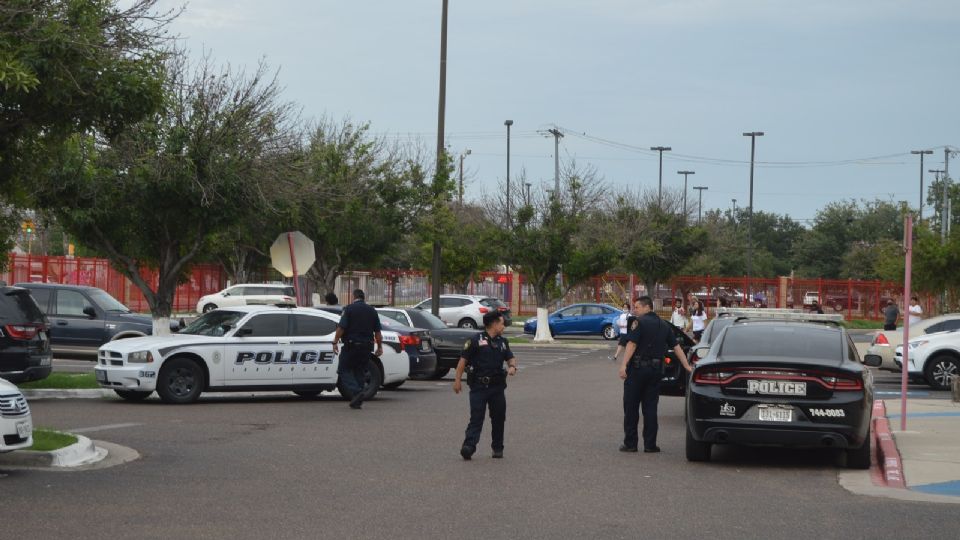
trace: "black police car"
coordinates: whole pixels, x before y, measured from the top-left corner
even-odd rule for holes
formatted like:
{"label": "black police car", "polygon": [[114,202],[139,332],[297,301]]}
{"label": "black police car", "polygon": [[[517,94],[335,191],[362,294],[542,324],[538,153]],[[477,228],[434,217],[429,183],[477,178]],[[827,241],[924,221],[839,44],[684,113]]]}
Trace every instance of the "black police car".
{"label": "black police car", "polygon": [[[856,349],[845,329],[834,323],[747,319],[735,321],[712,342],[709,352],[695,367],[686,400],[686,458],[691,461],[709,461],[713,444],[728,444],[845,449],[847,456],[847,466],[853,468],[870,468],[870,422],[874,397],[872,375],[860,360]],[[876,358],[867,358],[866,365],[874,365]]]}
{"label": "black police car", "polygon": [[0,377],[14,383],[43,379],[50,374],[52,367],[52,355],[50,347],[48,321],[28,291],[22,288],[7,286],[3,283],[0,287]]}
{"label": "black police car", "polygon": [[[660,395],[668,395],[681,396],[685,395],[687,383],[689,379],[688,374],[672,349],[669,349],[664,359],[663,372],[663,377],[660,384],[659,391]],[[673,331],[680,346],[689,359],[691,349],[695,344],[694,339],[680,329],[671,324],[669,325]]]}

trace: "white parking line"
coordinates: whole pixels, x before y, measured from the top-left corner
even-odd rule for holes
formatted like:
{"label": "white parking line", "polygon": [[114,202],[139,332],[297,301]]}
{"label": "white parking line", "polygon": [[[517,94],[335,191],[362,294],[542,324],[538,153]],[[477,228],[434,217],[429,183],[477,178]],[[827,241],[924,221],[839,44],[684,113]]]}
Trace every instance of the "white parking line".
{"label": "white parking line", "polygon": [[130,427],[134,427],[144,425],[141,423],[120,423],[118,424],[112,424],[89,427],[73,429],[67,430],[72,433],[88,433],[116,429],[120,429]]}

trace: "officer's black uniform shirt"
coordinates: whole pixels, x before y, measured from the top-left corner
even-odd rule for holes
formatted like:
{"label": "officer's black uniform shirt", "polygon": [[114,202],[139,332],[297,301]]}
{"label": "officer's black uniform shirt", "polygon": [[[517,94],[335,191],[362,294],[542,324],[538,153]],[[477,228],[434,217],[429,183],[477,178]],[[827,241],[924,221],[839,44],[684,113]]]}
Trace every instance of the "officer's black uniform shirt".
{"label": "officer's black uniform shirt", "polygon": [[627,324],[627,332],[620,335],[618,342],[619,346],[625,346],[629,340],[628,338],[629,334],[632,330],[636,328],[637,322],[637,317],[633,315],[629,315],[626,322]]}
{"label": "officer's black uniform shirt", "polygon": [[374,340],[374,333],[381,330],[381,325],[377,311],[362,300],[356,300],[351,304],[344,307],[338,326],[344,330],[343,340],[347,342],[352,341],[372,343]]}
{"label": "officer's black uniform shirt", "polygon": [[467,366],[473,366],[476,376],[493,376],[502,374],[504,368],[503,363],[514,358],[507,339],[501,336],[492,339],[486,332],[480,332],[465,343],[461,356],[467,360]]}
{"label": "officer's black uniform shirt", "polygon": [[668,350],[672,349],[679,343],[674,333],[666,322],[652,311],[636,319],[638,323],[634,329],[629,332],[627,340],[636,344],[635,358],[650,359],[663,359]]}

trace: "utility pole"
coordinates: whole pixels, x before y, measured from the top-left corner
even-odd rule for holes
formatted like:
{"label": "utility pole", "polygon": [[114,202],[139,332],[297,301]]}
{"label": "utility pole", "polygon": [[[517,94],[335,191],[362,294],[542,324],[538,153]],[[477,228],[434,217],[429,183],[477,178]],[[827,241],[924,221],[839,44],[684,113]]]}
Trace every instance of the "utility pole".
{"label": "utility pole", "polygon": [[506,198],[507,220],[508,226],[512,226],[511,199],[510,157],[510,132],[513,121],[509,119],[503,122],[507,129],[507,146],[506,169]]}
{"label": "utility pole", "polygon": [[748,247],[747,270],[747,278],[749,279],[752,274],[752,259],[753,255],[752,232],[753,198],[754,176],[755,154],[755,145],[756,137],[760,136],[764,136],[764,132],[744,132],[742,136],[747,136],[751,138],[751,157],[750,164],[749,187],[748,227]]}
{"label": "utility pole", "polygon": [[693,189],[697,190],[699,198],[698,207],[698,225],[700,225],[702,216],[702,192],[709,188],[705,186],[694,186]]}
{"label": "utility pole", "polygon": [[672,151],[672,147],[658,146],[656,147],[651,147],[650,150],[659,152],[659,167],[658,200],[658,208],[662,207],[662,181],[663,159],[663,151]]}
{"label": "utility pole", "polygon": [[556,128],[548,130],[548,132],[555,137],[555,181],[554,196],[559,197],[560,193],[559,157],[559,140],[565,135],[557,129]]}
{"label": "utility pole", "polygon": [[945,146],[944,151],[945,158],[944,161],[943,180],[945,185],[946,205],[946,237],[949,237],[951,232],[952,218],[952,199],[949,188],[950,184],[949,171],[949,160],[952,153],[949,147]]}
{"label": "utility pole", "polygon": [[924,199],[924,156],[927,155],[933,154],[933,150],[913,150],[909,153],[916,155],[920,155],[920,198],[918,212],[918,223],[922,223]]}
{"label": "utility pole", "polygon": [[[946,182],[943,182],[942,191],[941,212],[941,234],[942,242],[946,242],[946,221],[947,205],[946,201],[948,196],[948,191],[946,187]],[[938,169],[929,169],[929,173],[935,174],[935,182],[941,182],[941,174],[945,171]]]}
{"label": "utility pole", "polygon": [[735,222],[736,216],[736,207],[737,199],[733,198],[732,201],[732,214],[731,214]]}
{"label": "utility pole", "polygon": [[528,207],[531,203],[530,196],[530,191],[532,184],[528,182],[524,184],[525,188],[525,200]]}
{"label": "utility pole", "polygon": [[683,211],[684,223],[687,224],[687,197],[688,187],[687,189],[688,181],[688,176],[695,173],[695,171],[677,171],[677,174],[681,174],[684,175],[684,182],[683,205]]}
{"label": "utility pole", "polygon": [[464,173],[464,159],[466,155],[470,155],[472,152],[469,148],[459,155],[459,185],[458,202],[459,206],[463,207],[464,181],[463,183]]}
{"label": "utility pole", "polygon": [[[433,184],[435,197],[434,204],[436,204],[436,195],[439,191],[438,184],[446,167],[446,156],[444,146],[445,97],[446,89],[448,0],[442,0],[442,7],[439,94],[438,103],[438,121],[436,171]],[[440,294],[442,285],[441,276],[441,245],[438,237],[434,237],[433,242],[431,273],[432,296],[431,303],[431,311],[434,316],[439,316]]]}

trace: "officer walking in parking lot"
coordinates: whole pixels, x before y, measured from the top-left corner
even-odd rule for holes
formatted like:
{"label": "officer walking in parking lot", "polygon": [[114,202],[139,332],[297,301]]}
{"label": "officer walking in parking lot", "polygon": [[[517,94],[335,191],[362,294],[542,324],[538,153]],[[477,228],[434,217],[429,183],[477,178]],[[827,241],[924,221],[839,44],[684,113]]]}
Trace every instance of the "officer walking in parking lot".
{"label": "officer walking in parking lot", "polygon": [[653,310],[653,303],[649,295],[637,298],[634,305],[637,323],[628,335],[628,340],[619,372],[620,377],[624,382],[623,404],[624,410],[624,441],[619,449],[623,452],[638,452],[638,436],[639,410],[642,406],[644,452],[649,453],[661,451],[657,444],[657,407],[659,399],[659,384],[663,376],[663,361],[668,349],[672,349],[688,373],[692,368],[668,323],[660,318]]}
{"label": "officer walking in parking lot", "polygon": [[[455,393],[461,393],[461,377],[466,369],[468,377],[470,408],[470,418],[460,453],[464,460],[470,460],[478,445],[487,408],[489,407],[492,429],[492,449],[494,458],[502,458],[504,446],[504,429],[506,410],[505,392],[507,375],[514,376],[517,372],[517,362],[509,346],[507,339],[502,336],[504,328],[503,314],[498,311],[491,311],[483,315],[484,330],[466,342],[457,366],[453,387]],[[505,361],[508,367],[504,370]]]}
{"label": "officer walking in parking lot", "polygon": [[[372,350],[378,357],[383,354],[380,318],[375,308],[365,303],[365,295],[363,290],[357,288],[353,293],[353,302],[344,308],[334,337],[333,352],[340,355],[338,369],[338,374],[352,396],[349,406],[354,409],[361,409],[365,382],[365,371],[369,361],[369,356]],[[342,339],[344,343],[342,355],[339,350],[339,343]],[[374,342],[377,348],[374,352]]]}

